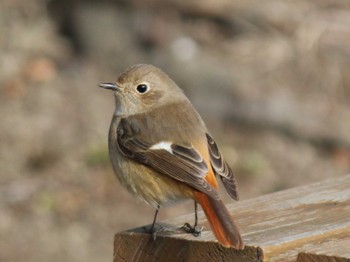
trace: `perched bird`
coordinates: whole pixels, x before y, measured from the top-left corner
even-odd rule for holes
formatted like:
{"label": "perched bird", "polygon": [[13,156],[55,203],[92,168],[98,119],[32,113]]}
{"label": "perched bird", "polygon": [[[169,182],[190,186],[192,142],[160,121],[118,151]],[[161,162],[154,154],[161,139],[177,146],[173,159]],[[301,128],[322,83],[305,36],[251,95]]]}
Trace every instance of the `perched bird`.
{"label": "perched bird", "polygon": [[192,228],[188,223],[186,229],[195,234],[200,234],[197,223],[197,203],[200,204],[208,220],[214,234],[221,245],[238,249],[243,249],[244,245],[237,226],[219,196],[217,178],[221,179],[228,193],[232,198],[237,200],[238,196],[235,178],[232,172],[220,153],[216,144],[199,115],[183,92],[169,76],[160,69],[152,65],[138,64],[129,68],[119,76],[116,82],[99,84],[99,86],[114,91],[116,108],[112,120],[109,132],[109,154],[116,175],[122,184],[131,192],[156,209],[151,231],[153,232],[159,207],[183,199],[193,199],[195,203],[195,224]]}

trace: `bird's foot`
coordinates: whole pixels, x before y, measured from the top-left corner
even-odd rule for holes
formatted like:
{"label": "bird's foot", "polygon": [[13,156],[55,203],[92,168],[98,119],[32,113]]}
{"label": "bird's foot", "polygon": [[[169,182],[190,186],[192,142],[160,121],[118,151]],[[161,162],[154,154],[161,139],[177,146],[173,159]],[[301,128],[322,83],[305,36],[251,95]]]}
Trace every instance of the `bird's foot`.
{"label": "bird's foot", "polygon": [[203,229],[203,227],[200,227],[197,225],[192,226],[188,223],[186,223],[180,228],[186,232],[191,234],[195,236],[196,237],[200,236]]}
{"label": "bird's foot", "polygon": [[149,228],[146,228],[145,226],[145,231],[150,234],[152,235],[153,240],[156,240],[157,234],[158,233],[164,231],[164,230],[163,226],[155,224],[156,225],[154,225]]}

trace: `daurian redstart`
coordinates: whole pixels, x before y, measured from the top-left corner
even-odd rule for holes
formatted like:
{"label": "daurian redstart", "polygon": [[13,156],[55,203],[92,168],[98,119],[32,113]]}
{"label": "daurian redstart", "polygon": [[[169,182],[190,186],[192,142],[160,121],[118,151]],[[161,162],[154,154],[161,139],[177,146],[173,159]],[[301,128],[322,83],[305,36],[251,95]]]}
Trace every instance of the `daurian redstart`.
{"label": "daurian redstart", "polygon": [[[188,99],[172,79],[160,69],[151,65],[139,64],[129,68],[119,76],[116,82],[100,84],[100,87],[112,90],[115,96],[116,106],[109,132],[109,153],[115,173],[122,184],[131,192],[156,209],[155,215],[151,230],[153,231],[159,207],[182,199],[192,199],[201,205],[214,234],[222,246],[243,249],[244,245],[237,226],[219,196],[217,178],[221,179],[229,195],[234,199],[238,199],[236,183],[233,173],[219,151],[217,145],[208,131],[203,121]],[[192,233],[198,233],[196,218]]]}

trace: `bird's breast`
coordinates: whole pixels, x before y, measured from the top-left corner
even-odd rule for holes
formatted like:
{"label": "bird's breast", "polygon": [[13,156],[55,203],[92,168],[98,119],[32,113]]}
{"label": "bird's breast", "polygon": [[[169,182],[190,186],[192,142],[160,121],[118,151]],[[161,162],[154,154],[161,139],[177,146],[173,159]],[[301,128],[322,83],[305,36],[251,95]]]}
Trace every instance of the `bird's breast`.
{"label": "bird's breast", "polygon": [[185,198],[192,198],[193,194],[192,190],[184,183],[177,181],[166,175],[160,173],[143,164],[141,164],[123,155],[118,145],[118,133],[123,132],[117,129],[121,119],[113,118],[109,133],[109,154],[115,174],[120,182],[127,190],[152,206],[169,204]]}

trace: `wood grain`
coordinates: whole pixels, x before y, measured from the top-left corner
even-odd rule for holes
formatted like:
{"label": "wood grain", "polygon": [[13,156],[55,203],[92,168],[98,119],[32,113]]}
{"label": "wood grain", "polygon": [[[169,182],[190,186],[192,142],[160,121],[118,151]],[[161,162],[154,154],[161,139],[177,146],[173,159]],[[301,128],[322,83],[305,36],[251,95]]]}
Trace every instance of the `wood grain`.
{"label": "wood grain", "polygon": [[336,179],[332,179],[247,200],[234,203],[227,206],[230,212],[234,217],[241,229],[243,238],[247,247],[242,251],[236,251],[232,249],[224,248],[219,245],[211,232],[203,212],[199,212],[199,224],[205,227],[200,237],[195,237],[179,229],[184,223],[193,221],[193,214],[188,215],[165,221],[159,226],[162,230],[158,234],[155,241],[145,232],[145,228],[140,228],[125,232],[118,233],[115,238],[115,244],[114,261],[264,261],[316,261],[315,258],[319,257],[320,261],[350,261],[350,174]]}

